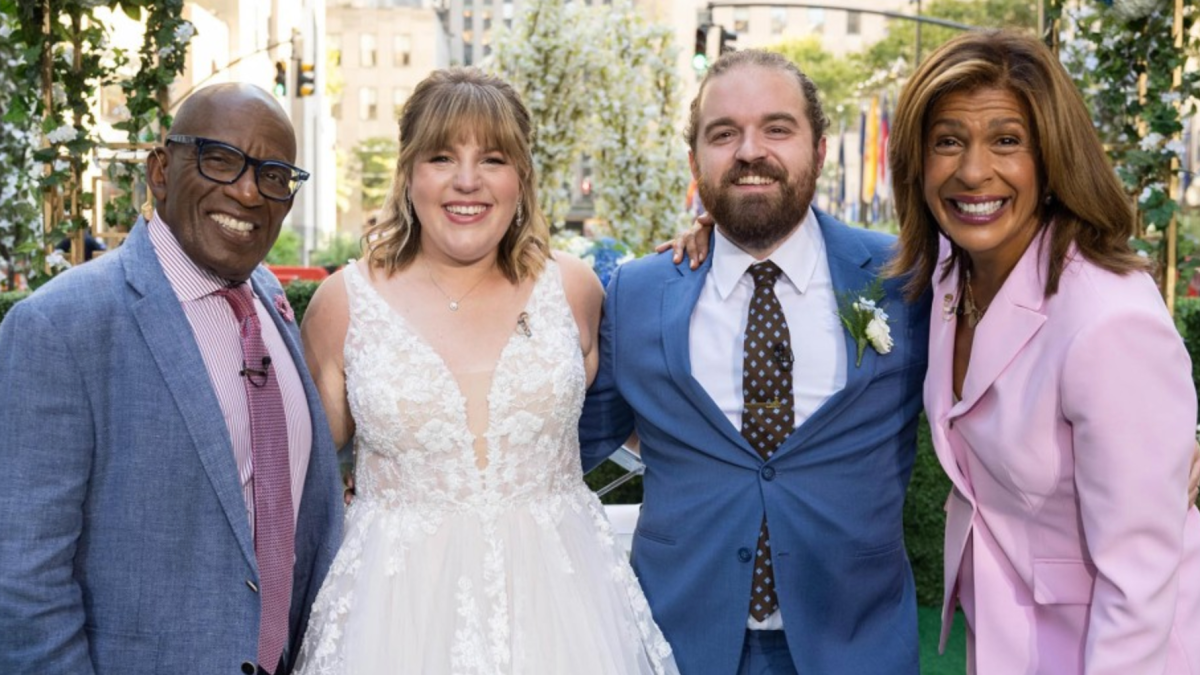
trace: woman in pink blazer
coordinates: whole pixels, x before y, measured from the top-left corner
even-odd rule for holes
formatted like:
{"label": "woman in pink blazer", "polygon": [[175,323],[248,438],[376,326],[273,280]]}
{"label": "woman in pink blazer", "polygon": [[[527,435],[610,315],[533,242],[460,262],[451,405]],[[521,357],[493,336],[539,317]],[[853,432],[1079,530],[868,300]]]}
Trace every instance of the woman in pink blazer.
{"label": "woman in pink blazer", "polygon": [[1200,515],[1186,495],[1197,420],[1197,402],[1188,356],[1144,263],[1127,246],[1136,218],[1100,144],[1083,100],[1054,56],[1038,40],[1007,31],[960,35],[920,65],[899,100],[889,147],[902,234],[891,273],[910,275],[908,290],[915,298],[932,287],[934,296],[925,402],[938,458],[954,485],[947,504],[943,645],[957,599],[967,618],[969,672],[985,675],[1143,675],[1200,673]]}

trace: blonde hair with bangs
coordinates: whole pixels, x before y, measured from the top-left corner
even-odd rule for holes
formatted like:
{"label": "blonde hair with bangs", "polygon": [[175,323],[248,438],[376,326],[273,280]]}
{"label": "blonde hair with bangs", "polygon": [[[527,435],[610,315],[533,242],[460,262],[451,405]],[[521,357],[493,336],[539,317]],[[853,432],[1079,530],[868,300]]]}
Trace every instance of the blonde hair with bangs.
{"label": "blonde hair with bangs", "polygon": [[[886,269],[887,276],[909,276],[904,288],[909,299],[916,299],[930,287],[937,267],[940,227],[926,203],[923,188],[929,116],[939,101],[949,94],[991,88],[1009,91],[1022,103],[1029,117],[1038,174],[1040,228],[1049,227],[1049,269],[1044,290],[1047,297],[1055,294],[1071,244],[1091,263],[1118,274],[1147,269],[1148,265],[1132,251],[1128,243],[1136,224],[1132,205],[1104,151],[1083,98],[1060,63],[1045,45],[1034,37],[1008,30],[989,30],[963,34],[947,42],[923,61],[900,94],[889,139],[889,158],[897,217],[900,223],[898,252]],[[956,264],[961,271],[970,267],[969,255],[951,241],[951,257],[941,272],[943,279]]]}
{"label": "blonde hair with bangs", "polygon": [[408,190],[418,157],[448,148],[460,142],[474,140],[481,146],[499,151],[516,169],[521,187],[518,212],[523,212],[522,222],[512,222],[498,245],[497,266],[512,283],[539,276],[549,255],[549,228],[538,206],[535,174],[530,150],[532,125],[528,111],[511,85],[501,79],[474,68],[455,67],[436,71],[420,83],[404,106],[399,121],[399,154],[392,184],[378,222],[364,230],[364,242],[369,267],[382,269],[389,276],[413,263],[420,250],[421,223],[409,205]]}

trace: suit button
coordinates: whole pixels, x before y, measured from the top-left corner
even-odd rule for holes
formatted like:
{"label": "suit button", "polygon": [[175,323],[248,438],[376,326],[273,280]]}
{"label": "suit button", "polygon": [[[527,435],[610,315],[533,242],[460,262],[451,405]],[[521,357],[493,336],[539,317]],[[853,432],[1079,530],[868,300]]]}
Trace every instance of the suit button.
{"label": "suit button", "polygon": [[769,481],[773,481],[775,477],[776,473],[775,469],[771,466],[766,466],[761,469],[760,474],[764,480]]}
{"label": "suit button", "polygon": [[740,548],[737,554],[740,561],[744,563],[748,562],[752,559],[752,555],[749,549],[745,548]]}
{"label": "suit button", "polygon": [[247,675],[253,675],[256,671],[256,666],[251,661],[246,661],[241,664],[241,672]]}

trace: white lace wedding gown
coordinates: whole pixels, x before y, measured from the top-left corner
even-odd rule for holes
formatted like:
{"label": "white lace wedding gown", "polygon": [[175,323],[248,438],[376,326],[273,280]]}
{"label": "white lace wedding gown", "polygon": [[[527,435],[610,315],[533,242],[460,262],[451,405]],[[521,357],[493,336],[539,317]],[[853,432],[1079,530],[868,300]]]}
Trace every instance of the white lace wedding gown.
{"label": "white lace wedding gown", "polygon": [[[345,269],[351,316],[344,353],[349,403],[356,423],[356,498],[347,511],[345,539],[314,605],[296,671],[302,675],[537,675],[608,675],[677,673],[675,662],[623,552],[618,549],[600,502],[582,481],[576,429],[586,385],[577,328],[565,298],[557,265],[551,260],[535,286],[526,309],[528,333],[516,325],[490,379],[464,393],[443,360],[371,287],[353,263]],[[486,406],[486,465],[480,469],[467,419],[471,404]]]}

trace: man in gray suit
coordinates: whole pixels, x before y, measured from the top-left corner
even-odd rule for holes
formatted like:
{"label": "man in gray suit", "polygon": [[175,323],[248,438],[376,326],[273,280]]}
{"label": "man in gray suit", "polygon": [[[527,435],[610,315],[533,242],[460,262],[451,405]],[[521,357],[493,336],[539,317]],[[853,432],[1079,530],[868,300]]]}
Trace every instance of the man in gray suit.
{"label": "man in gray suit", "polygon": [[13,308],[0,331],[0,674],[122,674],[136,672],[215,674],[289,673],[312,603],[339,544],[342,510],[336,458],[318,396],[304,365],[296,323],[276,278],[261,266],[307,174],[291,165],[297,148],[293,128],[276,100],[257,87],[228,83],[201,90],[183,104],[165,144],[147,160],[147,179],[157,207],[149,223],[135,226],[123,246],[94,262],[65,273]]}

